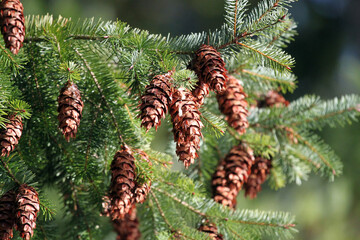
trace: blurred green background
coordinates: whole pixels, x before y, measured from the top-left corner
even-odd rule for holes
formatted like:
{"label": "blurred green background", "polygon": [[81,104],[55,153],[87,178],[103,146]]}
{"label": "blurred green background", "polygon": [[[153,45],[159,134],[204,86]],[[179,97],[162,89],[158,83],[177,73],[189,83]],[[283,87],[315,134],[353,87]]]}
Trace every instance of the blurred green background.
{"label": "blurred green background", "polygon": [[[348,93],[360,93],[360,0],[300,0],[291,8],[291,13],[299,25],[298,30],[299,34],[287,50],[295,57],[297,63],[294,72],[298,76],[299,86],[295,93],[286,97],[290,99],[294,99],[305,94],[316,94],[326,99]],[[242,208],[257,208],[265,210],[282,210],[291,212],[296,215],[299,234],[295,235],[295,239],[338,240],[351,240],[360,239],[360,124],[335,129],[326,128],[320,133],[341,157],[344,163],[344,174],[331,183],[312,175],[308,182],[303,183],[300,187],[293,184],[276,192],[270,190],[266,185],[256,200],[248,200],[239,195],[238,206]],[[217,28],[222,24],[224,0],[73,0],[24,0],[25,14],[31,14],[42,15],[47,13],[75,18],[93,17],[111,20],[119,19],[128,23],[132,26],[148,30],[153,33],[172,34],[182,34]]]}

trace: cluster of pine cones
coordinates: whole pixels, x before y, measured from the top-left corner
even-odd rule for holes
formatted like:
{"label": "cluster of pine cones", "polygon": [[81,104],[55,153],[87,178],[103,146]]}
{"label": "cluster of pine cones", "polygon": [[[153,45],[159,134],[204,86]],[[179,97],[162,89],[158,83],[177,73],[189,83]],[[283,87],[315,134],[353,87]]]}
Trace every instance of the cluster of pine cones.
{"label": "cluster of pine cones", "polygon": [[16,191],[11,190],[5,193],[0,199],[0,240],[10,240],[13,236],[13,228],[17,229],[23,239],[28,240],[33,236],[33,232],[36,227],[36,219],[40,208],[40,204],[38,194],[34,188],[23,183]]}
{"label": "cluster of pine cones", "polygon": [[199,110],[210,90],[216,93],[221,112],[225,115],[228,122],[239,134],[243,134],[248,126],[247,115],[248,114],[246,96],[238,80],[232,77],[227,76],[227,71],[225,68],[225,64],[219,53],[212,46],[202,45],[196,53],[195,57],[189,66],[197,75],[199,80],[195,88],[192,92],[184,88],[175,88],[173,85],[172,72],[162,75],[155,76],[151,83],[147,86],[144,94],[141,99],[140,109],[141,111],[140,117],[142,121],[141,125],[148,130],[153,127],[157,128],[161,124],[161,120],[169,111],[173,125],[174,140],[176,143],[176,153],[179,157],[179,160],[183,162],[185,167],[188,168],[198,156],[197,152],[200,147],[200,141],[202,137],[201,129],[203,128]]}
{"label": "cluster of pine cones", "polygon": [[136,213],[136,203],[143,203],[146,199],[151,187],[151,180],[144,181],[140,181],[136,173],[135,159],[131,150],[128,146],[123,145],[120,151],[116,153],[111,164],[111,183],[109,195],[103,198],[103,210],[102,215],[105,216],[110,217],[114,228],[118,235],[117,239],[136,240],[140,238],[139,223]]}

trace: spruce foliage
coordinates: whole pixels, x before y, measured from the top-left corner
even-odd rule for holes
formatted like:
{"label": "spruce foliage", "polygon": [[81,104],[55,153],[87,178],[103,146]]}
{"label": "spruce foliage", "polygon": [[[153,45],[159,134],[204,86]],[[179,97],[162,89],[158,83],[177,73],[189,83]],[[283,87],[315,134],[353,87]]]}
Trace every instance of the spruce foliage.
{"label": "spruce foliage", "polygon": [[[211,45],[221,53],[229,73],[241,80],[250,104],[256,101],[257,96],[272,89],[279,89],[284,93],[294,91],[297,81],[291,70],[295,60],[283,49],[294,39],[296,24],[287,11],[294,0],[261,0],[257,6],[250,6],[247,0],[225,0],[225,22],[219,29],[179,36],[163,36],[131,27],[124,22],[87,19],[76,21],[67,18],[48,16],[26,16],[26,36],[23,47],[16,56],[5,48],[4,42],[0,39],[0,127],[4,127],[9,113],[19,113],[24,122],[24,131],[19,144],[10,156],[1,158],[0,177],[0,195],[25,183],[38,190],[41,206],[33,239],[103,239],[112,228],[108,219],[100,216],[102,197],[108,194],[110,183],[110,163],[115,153],[125,141],[134,153],[137,174],[140,183],[149,178],[153,185],[145,203],[137,206],[137,210],[143,239],[171,239],[177,236],[181,239],[209,239],[209,235],[197,230],[205,220],[215,223],[225,239],[263,239],[265,235],[271,239],[289,239],[296,232],[294,217],[289,213],[254,210],[230,210],[211,200],[211,177],[218,163],[232,147],[241,141],[249,145],[256,155],[272,158],[272,169],[269,183],[272,188],[278,189],[293,181],[299,184],[307,179],[310,173],[314,172],[332,180],[342,172],[341,161],[331,149],[315,132],[326,126],[336,127],[357,121],[360,115],[360,96],[352,95],[325,101],[315,96],[305,96],[291,103],[288,107],[250,108],[248,120],[250,125],[245,135],[240,135],[226,123],[218,108],[215,95],[211,93],[200,110],[204,128],[199,157],[188,170],[170,170],[172,161],[176,160],[173,142],[169,141],[169,151],[163,153],[152,149],[151,143],[157,140],[154,128],[148,132],[140,127],[138,104],[147,84],[156,76],[174,70],[174,86],[192,90],[197,81],[196,75],[186,68],[201,44]],[[58,128],[57,115],[57,96],[67,81],[74,82],[80,90],[84,104],[83,114],[76,138],[67,143]],[[54,189],[60,201],[51,204],[46,195],[49,188]],[[141,155],[142,150],[148,155],[148,160]],[[56,214],[54,208],[61,210]]]}

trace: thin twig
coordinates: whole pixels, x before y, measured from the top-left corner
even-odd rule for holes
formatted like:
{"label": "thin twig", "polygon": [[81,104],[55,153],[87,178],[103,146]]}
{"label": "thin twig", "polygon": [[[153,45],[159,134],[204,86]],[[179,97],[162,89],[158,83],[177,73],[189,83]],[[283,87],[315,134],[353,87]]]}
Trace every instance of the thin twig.
{"label": "thin twig", "polygon": [[236,36],[237,26],[237,12],[238,4],[238,0],[236,0],[235,4],[235,8],[234,12],[235,10],[234,17],[234,35],[233,35],[235,40]]}
{"label": "thin twig", "polygon": [[117,131],[119,140],[121,145],[125,145],[125,143],[122,137],[119,126],[113,111],[104,94],[100,84],[99,83],[94,72],[93,72],[91,67],[87,61],[84,57],[78,50],[74,48],[74,50],[80,58],[81,58],[89,72],[95,84],[96,85],[102,99],[109,110],[110,113],[112,118],[113,123]]}
{"label": "thin twig", "polygon": [[256,52],[257,53],[263,56],[280,65],[288,69],[289,70],[290,70],[292,69],[288,66],[271,57],[260,51],[250,46],[244,44],[240,42],[236,42],[236,44],[237,44],[244,47]]}
{"label": "thin twig", "polygon": [[1,162],[3,166],[7,172],[8,176],[16,183],[19,185],[21,185],[21,183],[14,175],[11,170],[5,162],[4,160],[3,162],[3,158],[0,157]]}

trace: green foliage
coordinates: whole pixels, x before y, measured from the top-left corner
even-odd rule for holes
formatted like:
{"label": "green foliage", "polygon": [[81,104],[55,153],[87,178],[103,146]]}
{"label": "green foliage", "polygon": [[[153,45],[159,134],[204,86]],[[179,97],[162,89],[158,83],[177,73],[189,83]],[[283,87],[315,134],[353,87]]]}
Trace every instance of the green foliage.
{"label": "green foliage", "polygon": [[[107,219],[99,216],[103,196],[107,194],[110,182],[109,168],[113,156],[124,142],[134,151],[139,182],[151,179],[153,186],[147,201],[137,207],[144,239],[170,239],[177,235],[184,239],[209,239],[208,235],[196,230],[205,219],[215,222],[225,239],[289,239],[295,231],[294,217],[286,213],[227,209],[212,200],[211,178],[218,163],[235,144],[246,143],[259,155],[272,159],[273,167],[269,181],[270,186],[275,189],[283,188],[288,182],[300,183],[308,179],[312,171],[333,180],[342,170],[341,162],[333,151],[312,131],[321,129],[325,126],[340,126],[356,121],[359,117],[360,96],[351,95],[326,101],[314,96],[303,96],[286,107],[275,107],[259,109],[254,106],[249,107],[249,127],[244,135],[240,136],[235,130],[228,126],[219,110],[215,94],[210,94],[201,110],[201,120],[205,126],[198,161],[185,172],[171,170],[173,149],[167,149],[172,155],[153,150],[151,142],[157,141],[153,129],[147,133],[140,127],[138,102],[145,88],[154,76],[173,71],[174,86],[192,89],[198,80],[194,72],[186,68],[200,45],[211,44],[222,54],[229,74],[236,76],[241,80],[250,102],[269,90],[280,90],[285,93],[295,91],[297,78],[290,72],[295,60],[283,50],[294,38],[296,25],[287,9],[294,0],[263,0],[251,10],[247,0],[227,0],[225,4],[225,23],[218,29],[178,36],[161,36],[131,27],[120,21],[106,21],[90,19],[75,21],[61,17],[55,18],[49,15],[27,17],[26,25],[27,33],[24,45],[18,56],[13,56],[0,41],[0,125],[4,126],[8,114],[16,112],[22,116],[25,124],[20,143],[10,157],[1,158],[0,177],[0,194],[25,182],[39,189],[42,204],[35,239],[102,239],[112,228]],[[66,142],[58,128],[57,97],[60,90],[68,81],[77,83],[85,106],[76,139]],[[60,197],[58,211],[46,197],[46,188],[56,189]],[[67,225],[66,232],[60,232],[57,224]]]}

